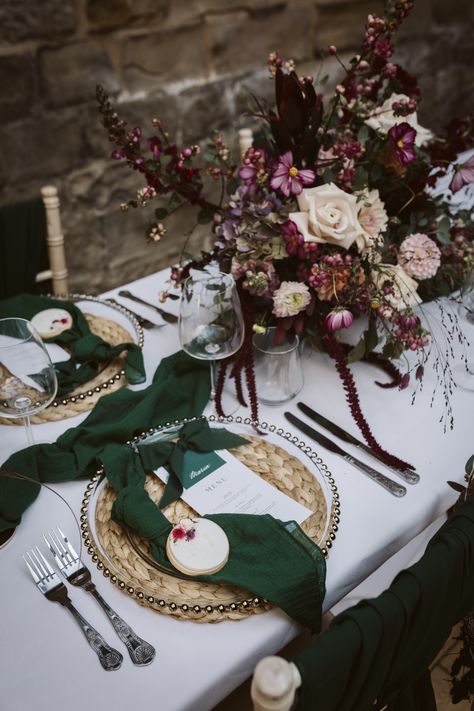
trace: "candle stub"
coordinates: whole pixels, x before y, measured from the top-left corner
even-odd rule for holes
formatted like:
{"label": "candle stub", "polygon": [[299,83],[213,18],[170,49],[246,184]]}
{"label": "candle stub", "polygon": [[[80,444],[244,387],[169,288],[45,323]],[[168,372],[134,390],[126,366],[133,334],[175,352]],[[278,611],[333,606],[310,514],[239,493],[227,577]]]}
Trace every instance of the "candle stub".
{"label": "candle stub", "polygon": [[209,519],[198,518],[180,520],[173,528],[168,537],[166,545],[166,552],[170,561],[176,569],[188,575],[212,574],[222,569],[228,560],[229,552],[229,542],[226,534],[220,526]]}

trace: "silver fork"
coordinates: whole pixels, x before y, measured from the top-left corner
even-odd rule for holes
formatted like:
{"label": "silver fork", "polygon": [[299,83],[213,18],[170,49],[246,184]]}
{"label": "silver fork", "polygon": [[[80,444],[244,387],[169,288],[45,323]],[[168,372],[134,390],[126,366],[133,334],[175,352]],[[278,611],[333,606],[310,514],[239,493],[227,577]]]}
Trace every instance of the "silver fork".
{"label": "silver fork", "polygon": [[64,533],[58,527],[43,537],[53,555],[61,573],[72,585],[82,588],[93,595],[107,615],[120,639],[126,646],[132,661],[135,665],[144,666],[152,662],[156,653],[153,646],[139,637],[123,619],[110,607],[97,590],[91,579],[90,571],[85,566]]}
{"label": "silver fork", "polygon": [[116,670],[120,668],[123,658],[119,652],[108,645],[101,635],[87,622],[73,605],[68,595],[66,587],[59,579],[37,546],[36,548],[27,552],[22,556],[30,573],[36,585],[48,600],[60,603],[69,610],[80,626],[90,646],[97,655],[103,668],[108,671]]}

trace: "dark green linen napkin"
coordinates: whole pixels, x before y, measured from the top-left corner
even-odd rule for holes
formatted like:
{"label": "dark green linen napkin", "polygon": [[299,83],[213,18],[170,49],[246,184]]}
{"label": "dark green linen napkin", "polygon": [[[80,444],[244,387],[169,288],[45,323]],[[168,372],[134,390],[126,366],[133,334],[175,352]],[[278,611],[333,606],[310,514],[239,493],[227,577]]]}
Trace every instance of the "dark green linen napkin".
{"label": "dark green linen napkin", "polygon": [[0,207],[0,300],[25,292],[36,293],[42,293],[49,283],[35,284],[35,278],[38,273],[49,268],[46,238],[47,232],[45,210],[41,197],[34,200]]}
{"label": "dark green linen napkin", "polygon": [[107,343],[100,337],[91,333],[88,323],[83,313],[73,303],[48,297],[29,294],[22,294],[0,302],[0,319],[15,317],[30,320],[41,311],[53,308],[65,309],[71,316],[73,323],[71,328],[55,336],[48,338],[43,337],[44,341],[57,343],[68,347],[72,356],[69,360],[55,364],[58,380],[58,396],[65,395],[73,390],[76,386],[87,382],[97,375],[101,363],[108,362],[126,350],[127,354],[124,366],[127,381],[132,384],[142,383],[146,379],[141,349],[134,343],[125,343],[114,346]]}
{"label": "dark green linen napkin", "polygon": [[[150,500],[144,489],[145,469],[139,450],[123,444],[134,435],[157,425],[200,414],[208,401],[210,388],[208,364],[192,358],[181,352],[162,360],[155,374],[154,383],[144,390],[134,392],[123,389],[100,399],[92,412],[82,424],[65,432],[55,444],[35,445],[13,455],[2,465],[2,469],[23,474],[40,482],[55,482],[72,480],[93,474],[99,462],[103,463],[110,482],[118,493],[114,511],[116,520],[151,540],[156,559],[169,566],[163,547],[171,526],[157,505]],[[225,529],[231,548],[229,561],[220,572],[203,579],[235,584],[271,601],[297,620],[316,631],[320,626],[322,600],[324,595],[325,561],[321,551],[294,522],[285,523],[268,516],[257,516],[221,514],[210,517]],[[0,531],[19,524],[22,512],[35,500],[40,487],[26,482],[0,476]],[[204,431],[190,424],[183,440],[195,447],[206,447]],[[180,457],[180,446],[158,443],[159,459],[166,464]],[[213,437],[221,443],[233,446],[245,440],[230,433],[217,432]]]}
{"label": "dark green linen napkin", "polygon": [[[223,528],[229,540],[230,550],[228,562],[220,571],[211,575],[195,576],[199,580],[237,585],[269,600],[283,610],[291,617],[315,632],[320,631],[322,604],[325,592],[325,559],[319,547],[310,540],[295,522],[282,522],[269,515],[229,514],[214,514],[203,517],[213,521]],[[113,519],[127,528],[150,540],[152,556],[163,566],[172,569],[165,552],[166,540],[172,526],[144,489],[145,469],[140,455],[129,447],[113,445],[104,450],[100,457],[109,481],[117,492],[112,512]],[[148,445],[150,451],[154,445]]]}
{"label": "dark green linen napkin", "polygon": [[219,449],[228,449],[245,444],[247,440],[222,428],[211,428],[205,419],[193,422],[187,423],[180,429],[179,436],[173,441],[164,441],[138,446],[139,454],[145,470],[155,470],[162,466],[166,468],[169,474],[169,478],[166,484],[164,493],[159,505],[161,509],[179,499],[183,491],[183,465],[186,452],[192,451],[202,453],[214,452]]}
{"label": "dark green linen napkin", "polygon": [[[41,482],[47,483],[73,480],[82,476],[91,476],[96,467],[98,453],[109,443],[122,443],[146,429],[174,420],[201,414],[208,401],[210,389],[208,363],[191,358],[182,351],[161,361],[151,385],[141,391],[122,389],[100,399],[83,423],[66,431],[54,444],[42,444],[34,445],[12,455],[1,467],[6,470],[19,473]],[[23,511],[34,501],[39,492],[39,486],[24,482],[0,477],[0,530],[19,525]]]}
{"label": "dark green linen napkin", "polygon": [[[307,711],[317,708],[323,711],[365,711],[388,704],[390,711],[435,711],[436,707],[428,667],[442,647],[454,625],[474,608],[474,499],[457,511],[431,540],[424,555],[419,562],[399,574],[388,590],[375,599],[364,601],[336,617],[327,631],[308,649],[294,660],[300,672],[303,682],[299,694],[298,711]],[[376,698],[380,705],[372,707]]]}

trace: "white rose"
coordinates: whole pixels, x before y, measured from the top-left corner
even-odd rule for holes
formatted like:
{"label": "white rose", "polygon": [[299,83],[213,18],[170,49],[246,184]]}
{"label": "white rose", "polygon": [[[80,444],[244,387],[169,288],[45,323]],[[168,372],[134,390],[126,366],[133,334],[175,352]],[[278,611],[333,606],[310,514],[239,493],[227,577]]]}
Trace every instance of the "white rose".
{"label": "white rose", "polygon": [[429,130],[419,125],[416,112],[412,112],[406,116],[395,116],[392,107],[393,103],[409,99],[406,95],[393,93],[383,104],[375,109],[374,115],[364,121],[370,127],[386,135],[394,125],[406,122],[416,130],[415,145],[419,147],[429,141],[434,136]]}
{"label": "white rose", "polygon": [[409,276],[400,265],[393,265],[380,263],[372,273],[372,278],[377,288],[382,289],[385,282],[391,281],[393,292],[385,295],[386,299],[393,308],[400,310],[415,306],[421,303],[421,299],[417,293],[418,282]]}
{"label": "white rose", "polygon": [[363,231],[357,217],[360,206],[357,201],[357,197],[342,190],[332,183],[325,185],[303,190],[297,199],[301,212],[290,213],[289,217],[296,225],[306,242],[330,243],[348,249]]}

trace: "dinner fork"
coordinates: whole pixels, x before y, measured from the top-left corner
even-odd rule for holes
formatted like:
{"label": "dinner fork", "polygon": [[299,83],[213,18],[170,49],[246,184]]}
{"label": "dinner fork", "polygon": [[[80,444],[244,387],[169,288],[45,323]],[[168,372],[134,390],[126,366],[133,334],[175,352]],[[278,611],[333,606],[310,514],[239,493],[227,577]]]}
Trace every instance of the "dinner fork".
{"label": "dinner fork", "polygon": [[87,622],[73,605],[68,595],[66,587],[58,578],[38,547],[27,552],[22,556],[31,575],[36,585],[48,600],[60,603],[69,610],[80,626],[90,646],[97,655],[103,668],[109,672],[120,668],[123,658],[119,652],[108,645],[101,635]]}
{"label": "dinner fork", "polygon": [[92,594],[104,610],[112,624],[118,636],[126,646],[133,663],[139,666],[146,666],[152,662],[156,653],[153,646],[139,637],[123,619],[110,607],[97,590],[91,579],[90,571],[85,567],[80,558],[64,533],[57,526],[56,530],[51,530],[48,534],[43,536],[45,541],[53,555],[61,573],[72,585],[79,587]]}
{"label": "dinner fork", "polygon": [[132,300],[136,302],[147,306],[153,309],[158,312],[165,321],[169,323],[175,323],[179,320],[177,316],[167,311],[156,305],[146,301],[126,290],[122,290],[118,292],[118,295]]}

